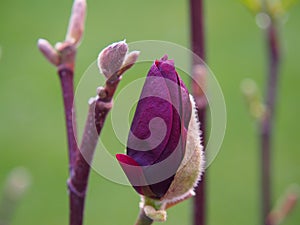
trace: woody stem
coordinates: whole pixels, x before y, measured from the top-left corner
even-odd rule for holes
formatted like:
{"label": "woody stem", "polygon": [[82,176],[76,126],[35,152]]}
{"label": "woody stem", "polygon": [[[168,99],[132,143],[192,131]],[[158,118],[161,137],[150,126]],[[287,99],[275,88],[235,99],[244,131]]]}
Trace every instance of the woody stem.
{"label": "woody stem", "polygon": [[[190,19],[191,43],[192,51],[199,57],[203,60],[205,60],[205,36],[203,8],[204,8],[203,0],[190,0]],[[204,225],[206,220],[206,198],[205,194],[206,184],[204,174],[201,182],[198,186],[195,191],[196,195],[193,200],[193,225]],[[198,108],[198,115],[199,121],[201,125],[202,130],[205,131],[206,113],[206,106],[202,104],[201,108]],[[192,83],[193,89],[193,94],[196,100],[205,97],[203,96],[197,96],[197,93],[204,93],[204,91],[197,90],[200,88],[196,81],[195,82],[196,77],[193,77]],[[203,145],[205,145],[205,132],[203,132],[202,141]],[[196,64],[193,62],[193,66]]]}

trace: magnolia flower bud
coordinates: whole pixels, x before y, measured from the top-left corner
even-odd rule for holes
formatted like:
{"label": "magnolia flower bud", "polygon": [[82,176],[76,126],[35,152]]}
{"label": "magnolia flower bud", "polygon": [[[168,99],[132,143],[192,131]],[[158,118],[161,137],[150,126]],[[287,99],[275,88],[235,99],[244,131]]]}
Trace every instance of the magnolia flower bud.
{"label": "magnolia flower bud", "polygon": [[[193,195],[193,190],[200,179],[201,175],[204,170],[204,159],[203,148],[200,141],[200,129],[197,117],[195,103],[175,69],[173,61],[164,56],[161,60],[156,60],[152,66],[147,76],[136,110],[131,127],[131,131],[128,138],[126,154],[118,154],[117,158],[126,175],[136,191],[146,199],[151,199],[161,204],[161,210],[169,203],[177,202]],[[148,205],[146,200],[144,207]],[[160,142],[156,143],[159,138]],[[155,216],[159,214],[154,213]]]}
{"label": "magnolia flower bud", "polygon": [[75,0],[73,5],[71,17],[70,18],[68,30],[66,36],[66,41],[70,42],[74,44],[78,45],[82,37],[84,29],[85,18],[86,14],[86,0]]}
{"label": "magnolia flower bud", "polygon": [[59,56],[57,52],[47,40],[43,39],[39,39],[38,42],[38,47],[39,49],[49,62],[56,66],[59,65],[60,60]]}
{"label": "magnolia flower bud", "polygon": [[100,71],[107,79],[116,74],[120,69],[123,64],[126,55],[128,50],[128,46],[125,41],[119,41],[121,42],[114,43],[110,45],[101,51],[98,57],[98,66]]}

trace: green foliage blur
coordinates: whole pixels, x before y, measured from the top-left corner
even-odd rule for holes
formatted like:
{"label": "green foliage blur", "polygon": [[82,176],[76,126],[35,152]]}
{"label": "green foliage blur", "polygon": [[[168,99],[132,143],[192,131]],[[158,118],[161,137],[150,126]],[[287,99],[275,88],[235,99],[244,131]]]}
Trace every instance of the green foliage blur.
{"label": "green foliage blur", "polygon": [[[26,167],[32,174],[32,186],[20,203],[13,219],[12,225],[55,225],[68,223],[68,200],[66,186],[68,172],[64,115],[59,80],[56,74],[56,69],[45,60],[36,47],[38,38],[46,38],[52,43],[64,40],[72,4],[72,0],[64,1],[55,0],[49,1],[28,0],[6,1],[1,0],[0,5],[0,118],[1,122],[0,137],[0,190],[2,190],[6,176],[14,168],[20,166]],[[250,77],[256,81],[262,93],[265,82],[266,67],[265,39],[263,33],[256,25],[254,16],[237,0],[229,0],[223,1],[211,0],[205,2],[207,57],[207,62],[217,78],[223,90],[227,106],[228,120],[226,135],[219,155],[207,171],[208,177],[208,225],[259,224],[260,213],[259,192],[260,166],[256,124],[250,117],[240,90],[240,82],[245,78]],[[128,42],[151,39],[168,41],[189,47],[189,12],[188,1],[155,1],[126,0],[96,1],[88,0],[88,11],[84,40],[79,48],[76,67],[76,84],[86,69],[96,58],[100,50],[111,43],[126,38]],[[300,109],[299,101],[300,67],[300,50],[299,37],[300,5],[295,5],[283,19],[280,28],[283,52],[283,61],[281,67],[278,104],[274,134],[274,149],[272,157],[272,182],[274,203],[291,183],[300,183],[299,121]],[[133,224],[139,209],[138,204],[139,198],[132,188],[113,183],[92,172],[87,197],[85,219],[85,225],[94,224],[109,225],[116,224]],[[190,224],[192,212],[190,200],[169,209],[167,225],[179,225]],[[298,224],[300,220],[300,203],[283,224],[288,225]],[[124,151],[124,146],[117,143],[111,143],[111,154]],[[135,71],[141,76],[146,75],[147,70],[136,70],[129,73],[133,77]]]}

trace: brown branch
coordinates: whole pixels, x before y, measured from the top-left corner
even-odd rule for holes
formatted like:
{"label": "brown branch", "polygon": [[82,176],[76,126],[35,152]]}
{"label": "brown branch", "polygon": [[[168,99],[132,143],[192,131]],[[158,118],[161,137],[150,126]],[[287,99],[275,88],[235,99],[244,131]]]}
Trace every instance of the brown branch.
{"label": "brown branch", "polygon": [[108,80],[105,86],[99,93],[99,97],[94,99],[90,102],[88,114],[81,144],[80,149],[76,157],[74,168],[69,179],[68,184],[70,194],[70,225],[82,225],[83,219],[84,208],[85,198],[85,194],[87,189],[90,170],[95,149],[97,145],[98,140],[106,119],[107,115],[112,107],[112,99],[120,80],[119,76],[117,79],[112,82]]}
{"label": "brown branch", "polygon": [[[204,20],[203,11],[203,0],[190,0],[190,9],[191,39],[192,51],[203,60],[205,60]],[[206,195],[205,197],[206,181],[204,174],[202,180],[199,184],[195,191],[196,195],[193,201],[193,225],[204,225],[206,220]],[[201,126],[202,131],[205,131],[206,111],[206,104],[202,104],[205,100],[204,94],[204,90],[202,90],[197,83],[197,79],[195,71],[193,72],[192,88],[192,92],[198,106],[198,116]],[[205,132],[203,132],[202,137],[202,142],[205,146]],[[200,63],[194,60],[193,65],[193,69],[196,63]],[[202,81],[206,80],[204,78]]]}
{"label": "brown branch", "polygon": [[80,150],[77,154],[76,160],[72,172],[70,176],[71,177],[68,181],[68,184],[70,192],[70,225],[81,225],[83,222],[83,216],[85,199],[85,195],[87,187],[89,174],[90,170],[90,165],[92,161],[94,150],[97,144],[98,136],[97,132],[95,131],[94,114],[94,109],[95,103],[89,105],[88,119],[87,119],[81,145]]}
{"label": "brown branch", "polygon": [[[60,57],[60,64],[58,67],[58,73],[60,78],[62,90],[63,97],[66,123],[68,144],[69,160],[70,177],[78,174],[76,171],[83,166],[79,163],[77,159],[81,157],[77,142],[76,129],[76,124],[74,98],[74,68],[76,51],[76,47],[72,43],[64,42],[59,46],[58,50]],[[77,185],[77,183],[73,184],[68,181],[69,193],[70,221],[70,225],[82,225],[83,221],[84,208],[85,194],[85,187],[88,185]]]}
{"label": "brown branch", "polygon": [[75,162],[76,152],[78,151],[78,147],[76,139],[76,120],[72,119],[76,117],[73,114],[75,108],[73,104],[74,100],[74,77],[73,70],[69,69],[70,68],[61,67],[58,72],[60,79],[62,91],[64,106],[65,116],[67,135],[68,144],[69,164],[69,169],[71,172]]}
{"label": "brown branch", "polygon": [[[70,192],[70,221],[71,225],[82,225],[83,219],[85,196],[88,184],[89,175],[93,157],[96,146],[107,116],[113,104],[112,100],[119,83],[121,79],[121,75],[134,64],[138,56],[139,52],[132,52],[132,53],[124,56],[125,62],[128,63],[123,66],[111,76],[107,80],[104,87],[99,87],[97,91],[98,95],[97,97],[90,100],[89,110],[83,135],[80,151],[77,151],[76,158],[68,181],[68,185]],[[113,60],[119,60],[119,58],[108,57],[115,51],[115,49],[111,50],[111,46],[108,46],[100,55],[99,59],[104,60],[104,63],[100,61],[99,65],[105,66],[113,64]],[[127,44],[122,41],[119,45],[127,52]],[[110,60],[112,61],[105,61]]]}
{"label": "brown branch", "polygon": [[266,100],[265,98],[266,112],[261,121],[260,128],[261,150],[262,157],[261,162],[262,174],[261,178],[262,192],[262,214],[263,224],[268,224],[266,219],[271,209],[271,150],[271,139],[273,132],[273,127],[275,110],[276,100],[278,88],[278,79],[280,58],[279,45],[278,41],[277,32],[274,22],[272,22],[269,27],[266,31],[267,39],[269,66],[267,87]]}

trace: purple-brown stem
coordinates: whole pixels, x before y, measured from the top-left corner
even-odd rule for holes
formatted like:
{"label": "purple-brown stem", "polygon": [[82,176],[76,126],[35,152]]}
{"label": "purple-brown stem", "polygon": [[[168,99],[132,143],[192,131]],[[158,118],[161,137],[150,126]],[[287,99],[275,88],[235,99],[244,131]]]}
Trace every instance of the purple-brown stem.
{"label": "purple-brown stem", "polygon": [[[190,0],[190,20],[191,28],[190,26],[191,36],[191,43],[192,51],[203,60],[205,60],[205,44],[204,29],[203,0]],[[199,184],[195,191],[196,195],[193,200],[193,225],[204,225],[206,220],[206,206],[205,208],[206,203],[205,188],[206,184],[205,180],[205,176],[203,174],[202,180]],[[206,109],[205,105],[202,105],[201,108],[198,108],[198,116],[201,126],[202,132],[205,131]],[[197,104],[197,99],[202,100],[204,91],[198,89],[201,89],[194,79],[192,81],[192,88],[193,86],[192,92],[194,96]],[[202,137],[202,142],[205,146],[205,136],[203,132]],[[196,64],[193,62],[193,66]]]}
{"label": "purple-brown stem", "polygon": [[88,180],[90,171],[90,165],[92,162],[94,151],[96,147],[98,138],[98,134],[95,128],[95,103],[89,105],[89,110],[84,132],[81,145],[80,150],[77,155],[74,168],[70,176],[68,183],[70,194],[70,225],[79,225],[83,224],[83,218],[85,199],[85,195],[88,184]]}
{"label": "purple-brown stem", "polygon": [[78,151],[75,161],[75,164],[70,176],[70,179],[68,180],[68,184],[70,196],[70,225],[79,225],[83,224],[83,219],[85,199],[85,195],[87,187],[89,174],[90,170],[90,164],[92,160],[94,150],[96,146],[98,138],[98,134],[94,130],[95,125],[93,115],[94,117],[94,104],[89,106],[88,118],[85,126],[84,135],[82,141],[81,147],[80,148],[80,152]]}
{"label": "purple-brown stem", "polygon": [[83,225],[83,219],[85,199],[85,194],[87,189],[90,170],[93,157],[95,149],[97,145],[98,139],[104,125],[105,120],[108,113],[112,107],[112,98],[119,83],[120,79],[119,78],[111,82],[107,81],[105,86],[102,90],[101,95],[99,98],[92,101],[89,106],[89,110],[86,122],[81,145],[80,150],[76,155],[75,163],[69,179],[68,181],[68,185],[70,193],[70,225]]}
{"label": "purple-brown stem", "polygon": [[[54,65],[57,66],[59,76],[61,84],[64,106],[66,124],[68,145],[68,152],[70,177],[68,182],[69,190],[70,218],[70,225],[82,225],[83,219],[84,207],[85,193],[89,171],[89,164],[83,160],[77,144],[76,120],[75,116],[74,95],[74,70],[75,58],[78,44],[80,41],[83,34],[86,10],[86,0],[74,0],[73,7],[66,39],[64,42],[55,44],[55,49],[46,39],[39,39],[38,43],[38,47],[47,60]],[[83,140],[84,143],[89,140]],[[84,135],[84,139],[88,139]]]}
{"label": "purple-brown stem", "polygon": [[[73,71],[69,69],[60,69],[59,73],[63,95],[64,103],[65,115],[67,131],[68,146],[69,158],[69,165],[70,175],[72,178],[72,174],[78,174],[73,171],[77,171],[79,167],[83,166],[78,162],[78,157],[81,157],[76,140],[75,123],[76,120],[73,121],[73,114],[74,104],[73,106],[74,98]],[[84,189],[85,191],[86,184],[76,185],[76,189],[69,184],[69,196],[70,212],[69,210],[70,216],[70,225],[82,225],[83,221],[84,204],[85,198],[85,192],[81,190]],[[76,177],[76,181],[80,180],[80,178]],[[77,187],[80,186],[80,188]]]}
{"label": "purple-brown stem", "polygon": [[75,119],[73,122],[73,113],[74,107],[73,109],[74,95],[74,77],[73,70],[69,68],[65,67],[61,67],[58,72],[60,79],[62,91],[64,105],[67,134],[68,145],[69,163],[69,167],[70,173],[72,170],[73,165],[74,167],[75,156],[76,158],[76,152],[78,151],[78,147],[76,137],[76,128]]}
{"label": "purple-brown stem", "polygon": [[261,175],[262,195],[262,223],[267,225],[269,224],[266,219],[271,210],[271,187],[270,189],[271,181],[271,141],[276,101],[277,93],[279,68],[280,56],[276,25],[272,22],[269,27],[266,31],[267,40],[268,56],[269,60],[268,73],[267,90],[265,102],[267,110],[264,116],[261,121],[260,127],[261,151],[262,157],[261,161],[262,177]]}
{"label": "purple-brown stem", "polygon": [[[74,99],[74,68],[76,51],[75,47],[66,43],[60,50],[61,63],[58,67],[58,73],[60,78],[61,84],[64,103],[65,117],[66,121],[67,135],[68,145],[69,161],[69,165],[70,177],[74,177],[75,172],[79,169],[76,167],[82,167],[78,160],[81,156],[78,146],[77,142],[76,125],[76,119],[74,114],[75,110]],[[78,185],[74,182],[77,185],[72,185],[68,180],[69,192],[69,198],[70,216],[69,221],[70,225],[82,225],[83,221],[84,206],[85,196],[85,191],[86,184],[82,184]],[[77,183],[80,178],[76,177]]]}

